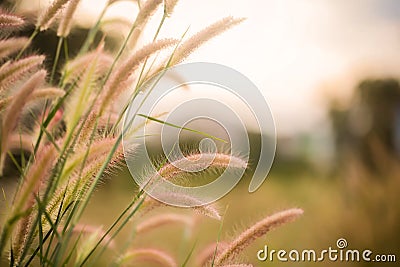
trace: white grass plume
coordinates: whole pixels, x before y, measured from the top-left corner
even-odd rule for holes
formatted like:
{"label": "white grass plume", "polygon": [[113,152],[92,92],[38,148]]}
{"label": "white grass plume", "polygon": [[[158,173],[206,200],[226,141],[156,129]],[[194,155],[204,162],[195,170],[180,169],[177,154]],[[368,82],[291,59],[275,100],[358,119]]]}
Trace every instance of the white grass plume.
{"label": "white grass plume", "polygon": [[197,153],[188,155],[181,159],[175,160],[174,162],[165,164],[158,172],[158,174],[167,180],[171,180],[175,177],[182,174],[195,172],[199,170],[203,170],[207,168],[213,168],[217,169],[222,168],[226,168],[229,166],[233,168],[243,169],[247,169],[247,162],[242,159],[238,157],[222,153]]}
{"label": "white grass plume", "polygon": [[[163,267],[177,267],[178,265],[173,257],[168,253],[160,249],[152,248],[136,248],[138,249],[133,249],[129,251],[121,257],[119,258],[118,263],[124,266],[129,265],[130,262],[154,263],[158,264]],[[141,266],[146,266],[145,264]]]}
{"label": "white grass plume", "polygon": [[191,216],[184,215],[172,213],[162,213],[164,214],[157,215],[149,218],[137,224],[136,229],[137,234],[145,233],[163,226],[172,224],[173,225],[181,224],[186,226],[189,227],[193,227],[195,222],[194,218]]}
{"label": "white grass plume", "polygon": [[70,0],[54,0],[50,5],[50,6],[43,10],[43,11],[39,16],[36,23],[36,27],[41,31],[44,31],[48,29],[51,25],[57,15],[65,6]]}
{"label": "white grass plume", "polygon": [[0,173],[2,173],[5,157],[8,151],[8,139],[15,127],[16,127],[23,110],[23,108],[29,100],[34,90],[38,87],[44,82],[46,75],[46,71],[42,70],[33,75],[22,87],[19,91],[15,96],[6,110],[3,117],[2,126],[1,138],[0,157]]}
{"label": "white grass plume", "polygon": [[171,65],[175,65],[182,62],[185,59],[194,51],[207,41],[229,29],[234,26],[242,22],[245,19],[239,18],[227,17],[207,27],[196,34],[184,42],[179,46],[175,52],[171,61]]}
{"label": "white grass plume", "polygon": [[2,28],[2,32],[4,30],[11,29],[17,29],[24,25],[25,23],[24,19],[21,17],[13,14],[9,14],[0,9],[0,27]]}
{"label": "white grass plume", "polygon": [[28,226],[31,219],[31,210],[34,206],[36,202],[35,197],[38,194],[41,187],[48,177],[53,167],[58,155],[57,151],[53,144],[50,144],[45,146],[41,146],[36,154],[35,160],[30,167],[22,184],[21,188],[18,192],[13,207],[13,211],[10,217],[11,219],[28,211],[29,216],[24,216],[22,220],[19,223],[19,231],[15,239],[15,251],[16,253],[20,252],[20,248],[23,248],[26,241],[26,236],[30,230]]}
{"label": "white grass plume", "polygon": [[66,182],[69,177],[75,172],[79,171],[82,166],[83,161],[86,156],[86,164],[90,164],[94,161],[98,161],[108,154],[114,144],[115,144],[116,140],[115,138],[105,138],[98,140],[94,141],[89,148],[85,145],[82,145],[76,149],[74,153],[67,161],[60,179],[61,183]]}
{"label": "white grass plume", "polygon": [[25,37],[16,37],[12,38],[9,38],[4,40],[0,40],[0,59],[3,59],[13,54],[18,52],[25,47],[29,45],[29,39]]}
{"label": "white grass plume", "polygon": [[[61,89],[57,88],[49,87],[48,88],[38,89],[33,92],[27,103],[28,103],[36,101],[43,99],[52,99],[64,96],[65,95],[65,91]],[[0,111],[1,111],[7,107],[15,97],[16,96],[12,95],[11,96],[1,99],[0,100]]]}
{"label": "white grass plume", "polygon": [[[197,152],[192,154],[187,155],[183,158],[166,163],[162,163],[162,167],[157,171],[154,170],[144,175],[143,178],[144,183],[148,189],[157,186],[161,178],[162,179],[173,182],[177,178],[189,180],[194,175],[206,172],[210,172],[227,169],[232,170],[242,169],[242,170],[247,168],[247,162],[240,158],[229,154],[219,153],[199,153]],[[192,204],[188,206],[193,206]]]}
{"label": "white grass plume", "polygon": [[[169,192],[167,195],[160,195],[164,199],[172,199],[177,200],[184,205],[192,207],[190,208],[199,214],[200,214],[216,220],[221,220],[221,215],[219,209],[215,203],[211,204],[204,205],[202,201],[194,197],[180,193]],[[143,215],[157,208],[162,207],[166,207],[170,205],[150,197],[146,197],[144,202],[140,210],[141,214]]]}
{"label": "white grass plume", "polygon": [[38,69],[38,68],[43,62],[45,58],[44,56],[40,56],[34,55],[36,56],[31,56],[15,61],[8,61],[0,67],[0,94],[3,94],[14,81],[21,80],[28,73]]}
{"label": "white grass plume", "polygon": [[144,27],[155,12],[158,7],[163,1],[164,0],[147,0],[142,6],[137,16],[133,26],[134,28],[130,38],[130,46],[133,47],[137,44],[138,39],[142,32]]}
{"label": "white grass plume", "polygon": [[291,209],[276,213],[261,220],[241,233],[236,239],[232,241],[224,251],[218,254],[214,262],[216,266],[220,266],[228,261],[232,260],[236,257],[247,247],[257,239],[265,235],[269,231],[278,227],[282,225],[293,221],[303,214],[303,209],[293,208],[295,209]]}
{"label": "white grass plume", "polygon": [[46,98],[47,99],[52,99],[62,97],[65,95],[65,91],[62,89],[55,87],[45,87],[47,88],[42,88],[34,91],[32,95],[32,100],[34,101],[40,99]]}
{"label": "white grass plume", "polygon": [[67,37],[69,34],[71,30],[74,14],[80,2],[80,0],[70,0],[68,3],[60,22],[57,32],[57,35],[63,37]]}
{"label": "white grass plume", "polygon": [[165,13],[167,16],[171,16],[179,0],[165,0],[164,2],[165,8],[164,6],[165,12]]}

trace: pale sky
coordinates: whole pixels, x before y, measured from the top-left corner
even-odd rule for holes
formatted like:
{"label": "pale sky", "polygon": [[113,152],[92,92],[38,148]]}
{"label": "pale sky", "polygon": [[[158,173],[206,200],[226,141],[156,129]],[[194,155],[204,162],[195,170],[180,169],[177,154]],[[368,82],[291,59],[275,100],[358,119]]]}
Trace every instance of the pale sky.
{"label": "pale sky", "polygon": [[252,79],[264,94],[269,102],[275,117],[278,133],[290,133],[294,131],[310,130],[322,117],[324,104],[321,99],[325,93],[322,85],[331,82],[337,83],[337,88],[331,88],[331,94],[346,94],[354,83],[365,75],[379,75],[389,73],[398,76],[400,72],[400,2],[395,0],[261,0],[242,1],[222,0],[217,1],[207,0],[205,1],[181,1],[165,31],[172,34],[177,31],[184,31],[187,25],[191,25],[190,32],[194,32],[222,16],[229,15],[249,18],[243,24],[212,41],[193,55],[189,61],[211,61],[225,64],[238,70]]}
{"label": "pale sky", "polygon": [[[275,118],[278,134],[287,134],[311,130],[324,121],[324,95],[348,96],[351,89],[359,79],[368,76],[380,77],[386,75],[400,77],[400,2],[396,0],[248,0],[244,1],[228,0],[180,0],[172,17],[168,19],[161,33],[161,37],[180,37],[190,25],[188,35],[192,34],[224,16],[246,17],[247,21],[208,43],[191,56],[187,62],[206,61],[224,64],[237,70],[249,77],[260,89],[270,104]],[[136,4],[132,0],[120,3],[110,12],[109,16],[121,15],[133,20],[136,13]],[[90,11],[94,15],[98,12],[106,0],[83,0],[78,20],[91,19],[84,12]],[[147,32],[149,41],[153,33],[151,26]],[[158,23],[159,16],[154,16],[153,25]]]}

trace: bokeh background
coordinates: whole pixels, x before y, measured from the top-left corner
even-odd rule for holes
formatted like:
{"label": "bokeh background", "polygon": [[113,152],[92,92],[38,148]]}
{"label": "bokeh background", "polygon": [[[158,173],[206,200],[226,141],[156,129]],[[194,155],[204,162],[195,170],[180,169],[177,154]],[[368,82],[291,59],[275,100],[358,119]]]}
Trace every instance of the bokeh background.
{"label": "bokeh background", "polygon": [[[221,209],[226,211],[223,228],[223,238],[229,238],[248,225],[266,215],[285,208],[300,207],[306,212],[300,220],[276,230],[258,241],[242,254],[242,259],[258,266],[392,266],[398,266],[394,263],[355,262],[289,263],[271,262],[261,263],[256,260],[256,252],[266,244],[273,249],[311,249],[320,250],[336,246],[336,239],[345,238],[351,249],[369,249],[378,254],[395,254],[400,261],[400,208],[399,204],[400,168],[400,2],[396,0],[320,0],[257,0],[241,1],[221,0],[217,1],[207,0],[199,1],[181,0],[160,33],[162,37],[179,37],[188,29],[188,33],[194,33],[222,17],[229,15],[248,18],[245,22],[205,45],[189,58],[188,62],[205,61],[225,64],[248,76],[260,89],[269,103],[275,119],[278,140],[276,158],[268,179],[256,193],[248,194],[247,189],[251,173],[228,195],[220,200]],[[136,189],[127,171],[106,180],[99,188],[85,219],[89,223],[107,227],[126,205]],[[206,218],[191,234],[175,226],[159,230],[137,242],[151,243],[175,252],[183,259],[190,248],[182,245],[177,250],[171,249],[171,242],[181,243],[197,240],[199,247],[217,239],[220,223]],[[93,24],[106,0],[83,0],[76,18],[75,42],[79,45],[81,35]],[[121,18],[126,21],[133,21],[138,9],[136,1],[117,1],[107,15],[109,19]],[[18,9],[27,15],[48,2],[41,0],[19,1]],[[36,49],[52,56],[51,43],[55,37],[50,34],[38,37]],[[161,15],[161,10],[146,29],[140,43],[151,41]],[[257,162],[258,132],[250,125],[249,134],[253,150],[252,161]],[[102,29],[115,39],[124,37],[124,27]]]}

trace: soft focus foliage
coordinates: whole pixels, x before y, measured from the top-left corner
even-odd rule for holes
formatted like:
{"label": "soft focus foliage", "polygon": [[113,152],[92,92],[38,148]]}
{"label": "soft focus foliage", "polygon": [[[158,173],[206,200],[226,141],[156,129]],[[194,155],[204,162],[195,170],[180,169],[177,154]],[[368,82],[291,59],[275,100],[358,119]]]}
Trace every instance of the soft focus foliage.
{"label": "soft focus foliage", "polygon": [[[197,206],[191,209],[199,214],[182,215],[177,210],[151,214],[169,207],[145,195],[143,188],[132,188],[128,205],[105,230],[99,225],[84,224],[82,218],[91,212],[89,203],[94,197],[94,190],[106,176],[113,180],[124,166],[124,153],[135,153],[136,146],[124,151],[121,144],[122,134],[118,129],[124,109],[114,107],[121,95],[131,95],[128,100],[135,97],[136,89],[132,89],[132,83],[142,84],[155,72],[179,63],[205,42],[242,21],[231,17],[220,20],[184,41],[173,39],[157,39],[157,32],[152,43],[139,48],[138,41],[147,23],[162,5],[165,13],[158,29],[172,13],[178,1],[148,0],[141,4],[141,8],[124,41],[120,43],[100,30],[103,17],[108,5],[94,26],[84,34],[84,41],[79,46],[74,46],[74,15],[80,4],[79,0],[56,0],[44,7],[32,19],[26,20],[21,16],[0,10],[1,39],[0,44],[0,109],[1,131],[0,154],[0,179],[10,179],[15,186],[15,196],[10,195],[13,190],[4,193],[8,206],[0,225],[0,264],[6,261],[11,266],[25,266],[29,265],[54,266],[97,264],[105,260],[120,265],[139,264],[165,266],[181,266],[192,260],[190,250],[184,260],[169,251],[139,242],[141,238],[155,230],[172,224],[182,226],[189,238],[205,215],[220,221],[223,215],[214,204],[207,205],[189,196],[180,195],[170,192],[170,197],[180,198]],[[199,266],[252,266],[247,264],[240,264],[239,253],[256,238],[263,236],[269,229],[292,220],[300,214],[302,210],[290,210],[260,221],[255,227],[256,235],[246,235],[247,231],[226,247],[227,251],[218,251],[215,264],[208,254]],[[247,169],[247,163],[240,158],[226,153],[217,153],[209,166],[213,170],[224,170],[231,163],[235,169]],[[179,176],[192,176],[175,167],[177,162],[164,162],[157,173],[148,174],[149,185],[157,183],[156,177],[172,180]],[[32,53],[31,45],[46,34],[52,35],[57,27],[57,42],[49,54]],[[208,153],[187,152],[186,159],[199,161],[212,158]],[[159,66],[144,72],[147,61],[152,55]],[[32,30],[29,37],[19,37],[22,26]],[[118,233],[130,229],[131,233],[123,240],[117,240]],[[158,62],[157,55],[167,53],[169,60]],[[36,21],[34,26],[28,21]],[[118,49],[109,43],[117,44]]]}

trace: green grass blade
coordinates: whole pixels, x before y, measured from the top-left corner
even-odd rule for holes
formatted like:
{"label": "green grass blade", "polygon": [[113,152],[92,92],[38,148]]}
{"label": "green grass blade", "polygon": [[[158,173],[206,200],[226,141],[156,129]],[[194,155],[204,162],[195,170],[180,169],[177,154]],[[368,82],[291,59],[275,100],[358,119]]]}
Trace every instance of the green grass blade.
{"label": "green grass blade", "polygon": [[190,259],[192,255],[197,244],[197,240],[196,240],[193,245],[187,256],[181,266],[182,267],[186,267],[186,266]]}
{"label": "green grass blade", "polygon": [[23,175],[24,173],[23,169],[22,168],[18,162],[15,158],[13,154],[9,151],[7,153],[10,158],[20,174]]}
{"label": "green grass blade", "polygon": [[19,52],[15,59],[16,60],[18,60],[26,50],[29,46],[33,40],[37,35],[39,33],[39,29],[37,28],[35,28],[35,29],[29,38],[28,42],[26,44]]}
{"label": "green grass blade", "polygon": [[52,84],[56,71],[57,68],[60,55],[63,41],[64,41],[64,39],[63,37],[59,37],[58,44],[56,50],[55,58],[53,64],[51,74],[49,81],[50,84]]}
{"label": "green grass blade", "polygon": [[65,260],[62,264],[61,266],[67,266],[67,263],[68,265],[70,259],[71,259],[73,254],[77,249],[77,247],[81,238],[82,234],[79,234],[78,238],[77,239],[74,243],[74,244],[71,249]]}
{"label": "green grass blade", "polygon": [[81,55],[87,52],[94,41],[95,38],[100,28],[101,22],[107,10],[108,6],[108,4],[106,4],[106,5],[102,10],[94,26],[90,29],[89,33],[88,33],[84,43],[81,47],[80,51],[79,51],[78,55]]}
{"label": "green grass blade", "polygon": [[[62,216],[62,209],[63,207],[66,194],[68,188],[66,187],[65,191],[64,191],[63,195],[57,215],[56,219],[56,223],[55,224],[57,229],[59,223],[60,223]],[[51,245],[52,245],[55,234],[53,233],[52,233],[47,249],[45,254],[45,258],[48,258],[48,255],[50,251]]]}
{"label": "green grass blade", "polygon": [[44,246],[43,237],[42,212],[42,208],[43,208],[38,197],[35,194],[35,198],[38,206],[38,217],[39,219],[37,224],[39,240],[39,255],[40,265],[43,266],[44,266],[43,261],[43,244]]}
{"label": "green grass blade", "polygon": [[162,124],[176,128],[188,131],[205,136],[206,137],[219,141],[226,143],[229,143],[225,140],[206,133],[204,132],[189,128],[176,125],[153,117],[142,114],[137,114],[137,116],[143,117],[148,119],[159,123]]}
{"label": "green grass blade", "polygon": [[[30,257],[27,262],[27,263],[23,266],[28,267],[32,261],[39,251],[39,245],[34,251],[32,255]],[[52,229],[50,229],[49,232],[48,231],[46,235],[43,239],[43,242],[47,242],[46,241],[50,236],[52,233]],[[62,218],[66,213],[72,205],[72,202],[71,204],[67,206],[65,211],[63,213],[61,217]]]}
{"label": "green grass blade", "polygon": [[10,246],[10,267],[14,267],[15,261],[15,259],[13,249],[11,245]]}
{"label": "green grass blade", "polygon": [[225,215],[227,211],[229,206],[227,206],[225,211],[224,215],[221,220],[216,242],[217,244],[214,251],[212,261],[211,267],[214,267],[214,264],[217,253],[218,245],[220,241],[222,231]]}
{"label": "green grass blade", "polygon": [[[100,244],[104,239],[112,230],[122,219],[126,213],[130,210],[143,193],[143,191],[140,191],[138,194],[133,200],[114,222],[104,234],[96,244],[93,248],[88,254],[82,262],[80,266],[82,266],[88,261],[90,257],[95,251]],[[122,225],[123,226],[130,220],[126,220],[125,220]],[[140,203],[139,201],[140,206],[143,201],[143,198]],[[120,231],[122,229],[121,226],[118,230]],[[134,211],[135,213],[137,209],[134,209]],[[128,218],[129,219],[129,215]]]}

